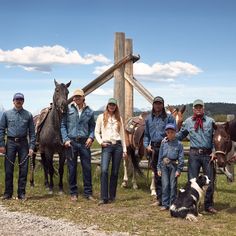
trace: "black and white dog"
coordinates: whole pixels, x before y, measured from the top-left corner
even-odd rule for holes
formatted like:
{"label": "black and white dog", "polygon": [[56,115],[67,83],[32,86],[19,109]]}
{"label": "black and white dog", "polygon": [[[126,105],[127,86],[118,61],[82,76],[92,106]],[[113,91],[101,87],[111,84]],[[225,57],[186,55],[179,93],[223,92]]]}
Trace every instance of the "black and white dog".
{"label": "black and white dog", "polygon": [[197,216],[199,215],[198,210],[198,208],[200,204],[201,199],[203,199],[205,195],[207,189],[210,183],[208,176],[204,175],[200,175],[199,177],[191,179],[187,184],[186,187],[179,190],[178,195],[174,202],[170,207],[170,212],[171,216],[175,217],[184,218],[191,221],[198,221]]}

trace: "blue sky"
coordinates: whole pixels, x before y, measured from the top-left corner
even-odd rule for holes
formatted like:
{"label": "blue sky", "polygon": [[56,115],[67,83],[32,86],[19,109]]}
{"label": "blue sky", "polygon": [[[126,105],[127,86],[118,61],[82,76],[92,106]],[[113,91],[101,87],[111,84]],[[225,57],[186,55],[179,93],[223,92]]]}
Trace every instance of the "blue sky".
{"label": "blue sky", "polygon": [[[34,113],[51,103],[54,86],[54,78],[59,82],[67,83],[71,79],[70,96],[76,88],[81,88],[90,82],[106,69],[113,64],[113,49],[115,32],[124,32],[127,38],[132,38],[134,53],[140,54],[141,58],[134,68],[134,75],[154,96],[159,95],[163,96],[167,104],[174,104],[191,103],[195,98],[200,98],[207,102],[227,102],[236,103],[236,45],[236,1],[230,0],[138,0],[121,0],[117,1],[93,0],[43,0],[39,1],[33,0],[0,0],[0,105],[7,109],[12,108],[12,97],[15,92],[23,92],[26,96],[24,107]],[[109,97],[113,97],[113,80],[106,84],[86,97],[87,102],[93,109],[97,109],[104,105]],[[144,108],[151,105],[139,94],[135,92],[135,107]]]}

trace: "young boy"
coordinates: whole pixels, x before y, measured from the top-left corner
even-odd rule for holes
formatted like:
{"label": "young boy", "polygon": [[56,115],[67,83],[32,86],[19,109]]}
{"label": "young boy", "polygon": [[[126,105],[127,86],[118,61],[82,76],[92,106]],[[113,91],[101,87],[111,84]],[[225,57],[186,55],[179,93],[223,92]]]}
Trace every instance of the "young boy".
{"label": "young boy", "polygon": [[184,162],[184,155],[183,146],[180,141],[176,140],[176,126],[170,123],[166,125],[165,130],[168,142],[162,142],[160,149],[157,168],[158,170],[158,175],[162,177],[162,206],[160,209],[161,211],[168,210],[170,205],[172,204],[175,199],[177,190],[177,177],[179,177],[183,168]]}

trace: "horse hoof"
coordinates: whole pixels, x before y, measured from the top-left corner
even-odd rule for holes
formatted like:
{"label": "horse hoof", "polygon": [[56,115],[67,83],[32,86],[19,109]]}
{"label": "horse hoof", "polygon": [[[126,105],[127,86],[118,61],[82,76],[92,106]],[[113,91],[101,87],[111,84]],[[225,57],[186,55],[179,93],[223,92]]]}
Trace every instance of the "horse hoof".
{"label": "horse hoof", "polygon": [[58,195],[63,195],[64,194],[63,190],[59,190]]}
{"label": "horse hoof", "polygon": [[133,185],[133,189],[136,190],[138,189],[138,186],[137,185]]}
{"label": "horse hoof", "polygon": [[156,196],[156,191],[154,190],[151,191],[151,196]]}
{"label": "horse hoof", "polygon": [[123,181],[125,182],[122,182],[121,187],[123,188],[127,188],[128,186],[127,182]]}

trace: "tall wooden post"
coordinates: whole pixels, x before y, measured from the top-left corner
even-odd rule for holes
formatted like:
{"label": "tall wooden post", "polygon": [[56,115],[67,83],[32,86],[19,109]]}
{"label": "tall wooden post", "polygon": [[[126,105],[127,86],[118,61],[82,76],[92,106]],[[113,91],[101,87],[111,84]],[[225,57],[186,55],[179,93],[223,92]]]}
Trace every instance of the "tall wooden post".
{"label": "tall wooden post", "polygon": [[[125,121],[129,118],[133,116],[133,87],[126,79],[125,81]],[[125,66],[124,76],[129,78],[129,79],[133,80],[133,61],[130,61],[126,63]],[[125,55],[133,54],[133,45],[132,39],[126,39],[125,42]]]}
{"label": "tall wooden post", "polygon": [[[120,114],[121,114],[123,120],[125,120],[125,89],[124,70],[124,66],[122,66],[120,67],[114,71],[114,98],[118,100],[118,105],[120,110]],[[125,33],[121,32],[116,32],[115,35],[114,54],[114,62],[116,63],[123,58],[124,58],[125,54]]]}

